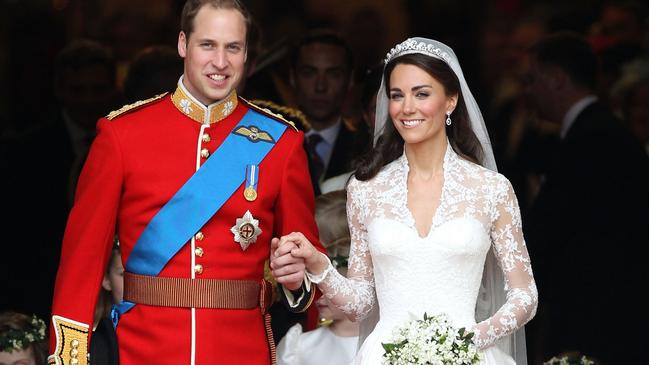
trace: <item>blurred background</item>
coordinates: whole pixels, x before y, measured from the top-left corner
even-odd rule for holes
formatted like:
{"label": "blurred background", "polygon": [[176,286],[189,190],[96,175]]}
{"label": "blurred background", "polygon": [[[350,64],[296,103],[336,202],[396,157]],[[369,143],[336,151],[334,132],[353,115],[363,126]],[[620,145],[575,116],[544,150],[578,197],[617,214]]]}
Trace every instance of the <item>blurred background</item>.
{"label": "blurred background", "polygon": [[[282,63],[286,48],[308,28],[327,27],[337,29],[345,36],[355,52],[356,74],[360,80],[365,69],[380,60],[391,46],[411,34],[438,39],[451,45],[459,56],[466,75],[479,103],[488,110],[491,105],[513,91],[516,74],[521,66],[524,49],[547,32],[569,29],[587,35],[602,54],[623,43],[631,46],[623,52],[608,56],[607,80],[614,78],[618,68],[635,51],[646,48],[648,36],[645,2],[610,2],[594,0],[551,1],[509,0],[478,1],[458,0],[419,1],[409,0],[355,1],[333,0],[292,0],[276,1],[244,0],[258,22],[260,32],[258,64],[270,69],[273,64]],[[53,92],[54,59],[59,51],[71,41],[82,38],[95,40],[112,49],[117,65],[116,85],[121,92],[131,61],[140,50],[153,45],[176,47],[182,0],[0,0],[0,79],[4,86],[0,100],[0,129],[13,128],[21,129],[40,122],[56,107]],[[282,67],[273,67],[282,77]],[[114,106],[120,106],[122,101],[116,99]]]}

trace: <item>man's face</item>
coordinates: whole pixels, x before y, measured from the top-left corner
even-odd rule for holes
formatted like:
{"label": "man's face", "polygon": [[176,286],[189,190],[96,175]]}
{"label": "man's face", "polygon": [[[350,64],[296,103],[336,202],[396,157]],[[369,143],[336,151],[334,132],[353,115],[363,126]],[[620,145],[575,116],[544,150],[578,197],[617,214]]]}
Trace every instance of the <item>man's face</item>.
{"label": "man's face", "polygon": [[115,90],[112,77],[108,68],[102,65],[96,64],[83,67],[77,70],[66,70],[57,86],[57,95],[62,106],[77,125],[89,131],[94,131],[97,120],[102,116],[108,114],[115,95]]}
{"label": "man's face", "polygon": [[554,106],[553,96],[557,93],[552,86],[553,82],[554,72],[546,67],[544,67],[537,62],[534,57],[530,57],[525,75],[526,93],[529,100],[542,117],[551,121],[555,119],[554,110]]}
{"label": "man's face", "polygon": [[246,59],[246,26],[244,16],[237,9],[217,9],[206,4],[199,10],[194,19],[194,30],[188,37],[184,32],[180,33],[178,43],[178,52],[184,59],[184,85],[193,96],[206,105],[222,100],[238,85],[244,73],[244,66]]}
{"label": "man's face", "polygon": [[327,123],[333,118],[338,118],[341,112],[343,102],[350,84],[350,71],[346,65],[345,52],[343,48],[332,45],[320,43],[312,43],[301,48],[294,71],[293,80],[299,108],[315,123]]}

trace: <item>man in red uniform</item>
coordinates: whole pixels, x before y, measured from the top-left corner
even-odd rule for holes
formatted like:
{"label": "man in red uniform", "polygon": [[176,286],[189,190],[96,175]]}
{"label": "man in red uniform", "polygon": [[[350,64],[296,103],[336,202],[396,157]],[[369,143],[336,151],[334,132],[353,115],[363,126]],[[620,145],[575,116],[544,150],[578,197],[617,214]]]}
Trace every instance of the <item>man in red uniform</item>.
{"label": "man in red uniform", "polygon": [[311,242],[317,242],[317,231],[313,218],[313,197],[303,145],[303,135],[280,117],[261,110],[237,96],[235,89],[243,74],[250,16],[237,0],[189,0],[184,7],[177,49],[184,60],[184,73],[175,92],[123,107],[98,122],[98,133],[79,180],[75,201],[66,230],[53,303],[50,364],[87,364],[95,304],[104,269],[109,258],[115,232],[119,237],[125,269],[123,302],[112,310],[118,338],[121,364],[274,364],[274,349],[267,310],[270,294],[268,283],[263,280],[265,262],[271,253],[274,271],[283,273],[276,280],[283,285],[284,301],[292,310],[302,311],[310,304],[314,291],[304,275],[304,263],[286,255],[275,256],[270,239],[296,231],[303,232]]}

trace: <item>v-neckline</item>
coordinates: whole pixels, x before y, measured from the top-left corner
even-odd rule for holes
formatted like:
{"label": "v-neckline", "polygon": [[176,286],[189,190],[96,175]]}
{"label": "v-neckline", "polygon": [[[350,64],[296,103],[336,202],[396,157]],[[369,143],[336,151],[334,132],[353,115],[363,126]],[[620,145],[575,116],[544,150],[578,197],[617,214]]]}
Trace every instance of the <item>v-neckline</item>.
{"label": "v-neckline", "polygon": [[439,203],[435,209],[431,217],[430,225],[426,234],[422,236],[417,228],[417,220],[408,205],[408,195],[409,191],[408,186],[408,176],[410,169],[407,157],[404,150],[403,159],[403,166],[405,170],[403,176],[403,184],[405,193],[404,196],[403,206],[408,215],[411,225],[410,223],[411,228],[419,239],[422,240],[427,239],[435,229],[435,223],[439,220],[438,216],[443,208],[446,186],[447,186],[448,172],[448,167],[447,163],[451,147],[449,143],[444,156],[442,168],[442,180],[443,178],[439,199]]}

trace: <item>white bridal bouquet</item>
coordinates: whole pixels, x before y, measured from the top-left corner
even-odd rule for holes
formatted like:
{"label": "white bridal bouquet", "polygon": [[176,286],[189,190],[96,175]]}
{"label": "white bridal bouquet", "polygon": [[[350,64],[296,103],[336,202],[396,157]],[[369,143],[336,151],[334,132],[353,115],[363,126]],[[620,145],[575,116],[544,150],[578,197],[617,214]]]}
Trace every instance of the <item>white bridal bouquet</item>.
{"label": "white bridal bouquet", "polygon": [[392,342],[382,344],[385,351],[383,365],[474,365],[479,363],[480,356],[472,339],[474,333],[466,333],[465,328],[455,329],[445,315],[428,316],[425,312],[423,319],[414,319],[395,329],[392,338]]}
{"label": "white bridal bouquet", "polygon": [[557,357],[553,357],[549,360],[543,363],[543,365],[594,365],[596,364],[594,360],[592,360],[585,356],[580,356],[577,354],[570,354],[566,356]]}

